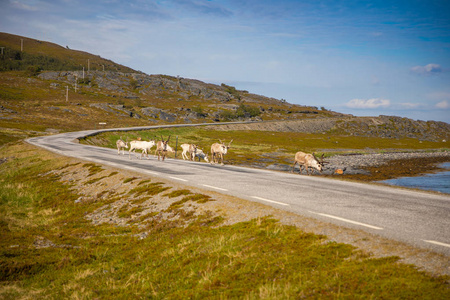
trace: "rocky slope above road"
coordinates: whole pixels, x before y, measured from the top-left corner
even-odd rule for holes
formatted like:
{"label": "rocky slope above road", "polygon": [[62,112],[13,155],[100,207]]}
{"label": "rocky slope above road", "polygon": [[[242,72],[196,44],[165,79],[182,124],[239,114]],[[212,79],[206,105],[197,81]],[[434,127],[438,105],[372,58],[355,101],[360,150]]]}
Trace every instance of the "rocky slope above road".
{"label": "rocky slope above road", "polygon": [[366,137],[399,138],[416,138],[420,140],[436,141],[448,141],[450,137],[450,124],[444,122],[415,120],[393,116],[382,116],[375,117],[356,117],[352,116],[295,120],[279,121],[272,121],[259,123],[241,124],[233,124],[216,127],[210,127],[211,129],[227,131],[228,130],[254,130],[265,131],[288,132],[323,133],[331,132],[331,133]]}

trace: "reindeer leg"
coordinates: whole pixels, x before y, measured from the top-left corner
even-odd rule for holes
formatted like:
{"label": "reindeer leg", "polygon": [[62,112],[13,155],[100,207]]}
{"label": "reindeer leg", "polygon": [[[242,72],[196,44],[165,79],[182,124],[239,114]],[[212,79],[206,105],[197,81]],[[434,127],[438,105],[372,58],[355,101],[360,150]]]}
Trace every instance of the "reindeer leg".
{"label": "reindeer leg", "polygon": [[297,163],[295,160],[294,163],[292,167],[291,173],[294,173],[295,167],[295,166]]}

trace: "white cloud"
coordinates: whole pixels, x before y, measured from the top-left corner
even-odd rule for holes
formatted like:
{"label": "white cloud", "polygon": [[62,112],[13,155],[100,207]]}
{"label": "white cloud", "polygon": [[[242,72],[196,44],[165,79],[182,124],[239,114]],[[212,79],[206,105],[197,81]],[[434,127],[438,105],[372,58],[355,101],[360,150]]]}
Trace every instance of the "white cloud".
{"label": "white cloud", "polygon": [[385,108],[389,107],[391,105],[390,100],[386,99],[376,98],[372,98],[374,99],[363,100],[365,99],[355,99],[351,100],[344,105],[349,108],[364,109],[373,109],[382,107]]}
{"label": "white cloud", "polygon": [[407,109],[416,109],[424,106],[422,105],[424,104],[418,103],[401,103],[399,104],[400,108]]}
{"label": "white cloud", "polygon": [[435,107],[441,109],[448,109],[450,108],[450,104],[449,101],[445,100],[443,101],[442,101],[436,104]]}
{"label": "white cloud", "polygon": [[430,75],[440,73],[444,72],[443,71],[442,67],[438,64],[435,64],[431,63],[424,66],[416,66],[411,68],[411,72],[421,75]]}

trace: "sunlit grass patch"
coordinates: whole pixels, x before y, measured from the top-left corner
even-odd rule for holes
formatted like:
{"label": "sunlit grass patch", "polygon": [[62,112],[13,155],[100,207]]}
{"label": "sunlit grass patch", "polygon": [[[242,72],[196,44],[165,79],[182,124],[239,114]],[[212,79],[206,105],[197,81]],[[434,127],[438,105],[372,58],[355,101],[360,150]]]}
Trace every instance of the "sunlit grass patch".
{"label": "sunlit grass patch", "polygon": [[137,197],[138,197],[144,194],[151,196],[156,195],[170,189],[170,187],[166,187],[162,186],[164,184],[160,182],[154,182],[156,183],[152,183],[141,185],[139,185],[128,192],[129,195],[133,194]]}
{"label": "sunlit grass patch", "polygon": [[151,182],[151,180],[149,179],[147,180],[141,180],[138,184],[138,186],[141,185]]}
{"label": "sunlit grass patch", "polygon": [[[153,196],[146,194],[146,189],[173,188],[158,182],[130,183],[130,187],[139,188],[130,194],[123,191],[111,195],[104,193],[99,201],[74,203],[80,196],[51,171],[71,164],[67,160],[26,145],[26,149],[17,158],[0,165],[0,272],[1,280],[0,297],[5,298],[126,298],[184,299],[188,298],[209,299],[253,299],[346,298],[447,299],[450,295],[446,276],[430,276],[412,266],[399,263],[397,257],[375,258],[361,253],[351,245],[327,241],[327,237],[304,232],[293,226],[286,226],[269,217],[263,217],[227,226],[223,225],[223,217],[211,211],[199,212],[197,204],[213,200],[208,196],[183,189],[159,192],[156,202],[175,203],[171,210],[151,211],[146,202]],[[123,225],[106,221],[95,226],[86,218],[102,205],[99,215],[111,210],[125,218]],[[4,153],[9,156],[17,149],[7,146]],[[122,184],[124,175],[117,174],[113,179]],[[141,192],[142,204],[133,202]],[[41,241],[45,247],[36,247],[36,241]],[[87,168],[80,164],[79,171]],[[63,168],[58,172],[70,172]],[[185,201],[177,203],[178,197]]]}
{"label": "sunlit grass patch", "polygon": [[183,205],[185,203],[189,201],[195,202],[201,204],[201,203],[205,203],[209,201],[214,201],[210,196],[202,194],[194,194],[192,195],[188,195],[182,198],[181,200],[173,202],[169,207],[167,210],[170,211],[172,210],[181,208]]}
{"label": "sunlit grass patch", "polygon": [[163,196],[166,196],[170,198],[173,198],[178,197],[183,195],[183,196],[187,195],[192,194],[192,192],[186,189],[182,189],[180,190],[176,190],[166,194]]}
{"label": "sunlit grass patch", "polygon": [[85,184],[93,184],[97,182],[102,180],[103,179],[109,177],[107,176],[101,176],[103,177],[99,177],[86,181]]}
{"label": "sunlit grass patch", "polygon": [[140,206],[135,206],[130,208],[128,205],[124,205],[119,209],[117,213],[118,217],[123,218],[127,218],[141,212],[146,209]]}
{"label": "sunlit grass patch", "polygon": [[88,168],[89,172],[88,177],[92,176],[104,170],[100,165],[97,165],[93,163],[87,163],[83,165],[83,167]]}
{"label": "sunlit grass patch", "polygon": [[137,177],[132,177],[128,178],[127,177],[124,181],[123,179],[123,183],[128,183],[133,181],[139,178]]}
{"label": "sunlit grass patch", "polygon": [[109,177],[111,177],[118,174],[120,172],[115,171],[111,172],[108,176]]}

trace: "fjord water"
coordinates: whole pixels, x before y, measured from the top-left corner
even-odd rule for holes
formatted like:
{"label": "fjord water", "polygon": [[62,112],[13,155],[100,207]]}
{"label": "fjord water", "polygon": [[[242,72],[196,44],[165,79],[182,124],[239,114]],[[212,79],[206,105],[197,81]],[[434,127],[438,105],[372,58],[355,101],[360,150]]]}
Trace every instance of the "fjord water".
{"label": "fjord water", "polygon": [[450,161],[439,166],[448,170],[446,171],[415,177],[404,177],[382,181],[381,182],[391,185],[400,186],[411,188],[414,188],[426,190],[431,190],[440,192],[450,194]]}

